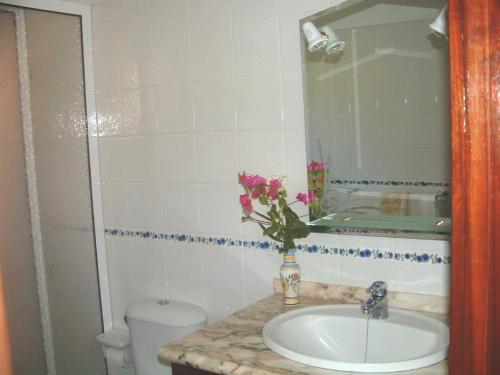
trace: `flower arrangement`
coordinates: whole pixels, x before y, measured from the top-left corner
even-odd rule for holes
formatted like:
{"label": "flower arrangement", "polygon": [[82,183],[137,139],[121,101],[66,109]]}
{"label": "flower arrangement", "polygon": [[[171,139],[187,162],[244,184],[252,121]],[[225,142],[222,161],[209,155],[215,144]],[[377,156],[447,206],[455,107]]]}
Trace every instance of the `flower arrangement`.
{"label": "flower arrangement", "polygon": [[307,166],[308,188],[310,193],[312,192],[313,199],[309,200],[309,205],[310,219],[313,220],[320,218],[327,215],[322,206],[321,201],[324,195],[326,170],[325,163],[313,161]]}
{"label": "flower arrangement", "polygon": [[[242,222],[246,222],[251,221],[256,223],[263,229],[263,234],[278,242],[283,244],[279,252],[286,252],[295,248],[295,239],[308,237],[310,229],[289,206],[301,202],[306,205],[314,199],[314,192],[299,193],[294,201],[290,203],[287,202],[287,193],[281,180],[277,178],[272,178],[268,181],[266,178],[256,175],[249,175],[244,172],[239,175],[239,182],[244,190],[244,194],[241,194],[239,199],[243,212]],[[265,214],[254,210],[253,203],[255,201],[259,202],[267,211]]]}

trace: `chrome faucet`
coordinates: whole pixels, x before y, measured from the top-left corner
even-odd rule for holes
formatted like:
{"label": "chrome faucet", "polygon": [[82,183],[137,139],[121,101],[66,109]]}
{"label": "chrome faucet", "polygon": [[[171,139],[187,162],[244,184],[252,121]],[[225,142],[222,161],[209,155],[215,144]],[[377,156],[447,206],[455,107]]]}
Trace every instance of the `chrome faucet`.
{"label": "chrome faucet", "polygon": [[378,319],[386,319],[388,315],[387,284],[382,281],[376,281],[366,290],[371,294],[370,298],[361,305],[361,312],[366,315],[371,314],[373,318]]}

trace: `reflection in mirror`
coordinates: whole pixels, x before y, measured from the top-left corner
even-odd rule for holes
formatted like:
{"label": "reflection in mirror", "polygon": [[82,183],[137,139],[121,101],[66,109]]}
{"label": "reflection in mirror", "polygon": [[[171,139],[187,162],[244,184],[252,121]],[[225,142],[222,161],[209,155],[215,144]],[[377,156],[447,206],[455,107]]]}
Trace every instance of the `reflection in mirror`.
{"label": "reflection in mirror", "polygon": [[349,232],[395,236],[426,238],[440,238],[450,233],[450,139],[448,43],[446,33],[446,2],[439,0],[352,0],[302,20],[302,53],[309,187],[316,196],[310,207],[311,226],[319,232]]}

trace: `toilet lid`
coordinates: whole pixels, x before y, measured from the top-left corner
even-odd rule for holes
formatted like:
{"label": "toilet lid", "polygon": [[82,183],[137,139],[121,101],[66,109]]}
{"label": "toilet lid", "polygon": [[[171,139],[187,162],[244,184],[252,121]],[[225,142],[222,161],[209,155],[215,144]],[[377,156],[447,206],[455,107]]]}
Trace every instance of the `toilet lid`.
{"label": "toilet lid", "polygon": [[130,306],[126,313],[128,319],[134,319],[169,326],[188,326],[200,324],[206,322],[207,318],[207,313],[201,307],[188,303],[179,301],[162,299],[146,299]]}

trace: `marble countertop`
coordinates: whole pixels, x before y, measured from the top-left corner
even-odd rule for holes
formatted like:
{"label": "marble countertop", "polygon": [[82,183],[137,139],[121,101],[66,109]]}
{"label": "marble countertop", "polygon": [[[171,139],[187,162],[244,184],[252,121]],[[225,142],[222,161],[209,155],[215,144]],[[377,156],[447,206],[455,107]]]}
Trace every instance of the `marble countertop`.
{"label": "marble countertop", "polygon": [[[262,331],[265,324],[276,315],[298,308],[327,304],[352,303],[352,298],[357,299],[355,291],[343,289],[343,293],[330,293],[329,298],[321,298],[316,295],[301,297],[301,304],[296,307],[288,307],[283,304],[283,294],[276,293],[245,308],[192,334],[161,348],[159,352],[159,361],[165,364],[175,363],[201,369],[219,374],[232,375],[320,375],[361,374],[357,372],[346,372],[322,369],[298,363],[283,357],[273,352],[265,346],[262,340]],[[448,370],[447,360],[421,369],[396,373],[408,375],[446,375]],[[446,315],[426,312],[442,320],[446,320]]]}

